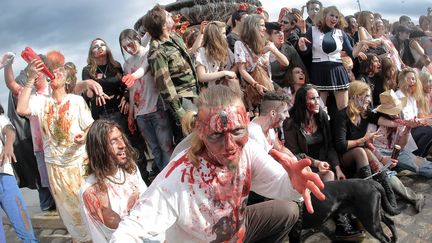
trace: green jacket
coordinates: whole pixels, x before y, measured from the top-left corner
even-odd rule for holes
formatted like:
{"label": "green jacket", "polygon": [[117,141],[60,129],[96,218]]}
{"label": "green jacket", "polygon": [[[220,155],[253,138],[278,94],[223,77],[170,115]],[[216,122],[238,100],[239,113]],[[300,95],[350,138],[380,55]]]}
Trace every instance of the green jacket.
{"label": "green jacket", "polygon": [[181,105],[181,97],[197,97],[197,79],[194,67],[194,63],[188,53],[185,45],[181,37],[176,34],[172,34],[169,40],[163,42],[163,41],[152,39],[149,52],[148,60],[150,68],[162,97],[169,105],[171,109],[174,113],[177,119],[181,118],[185,112],[185,111]]}

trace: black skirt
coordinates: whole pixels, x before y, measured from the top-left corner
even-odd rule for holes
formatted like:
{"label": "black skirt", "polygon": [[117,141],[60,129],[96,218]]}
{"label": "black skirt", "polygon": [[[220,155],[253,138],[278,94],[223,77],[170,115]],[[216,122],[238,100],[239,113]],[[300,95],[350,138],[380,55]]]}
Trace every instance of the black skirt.
{"label": "black skirt", "polygon": [[319,91],[333,91],[344,90],[348,89],[350,83],[348,74],[344,67],[342,63],[328,61],[326,62],[313,62],[310,69],[310,81],[315,87]]}

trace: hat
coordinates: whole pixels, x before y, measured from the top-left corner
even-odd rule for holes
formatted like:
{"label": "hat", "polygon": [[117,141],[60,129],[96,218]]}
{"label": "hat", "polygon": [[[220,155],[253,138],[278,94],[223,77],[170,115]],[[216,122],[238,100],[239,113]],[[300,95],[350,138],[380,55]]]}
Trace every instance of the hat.
{"label": "hat", "polygon": [[281,25],[277,22],[265,22],[265,28],[268,30],[273,30],[280,31],[281,29]]}
{"label": "hat", "polygon": [[381,105],[378,106],[376,110],[379,112],[389,115],[398,115],[406,105],[407,101],[407,97],[404,97],[400,99],[396,96],[395,92],[391,89],[380,94],[380,99]]}
{"label": "hat", "polygon": [[410,38],[414,38],[423,37],[427,35],[423,32],[425,31],[417,30],[413,30],[412,32],[411,30]]}

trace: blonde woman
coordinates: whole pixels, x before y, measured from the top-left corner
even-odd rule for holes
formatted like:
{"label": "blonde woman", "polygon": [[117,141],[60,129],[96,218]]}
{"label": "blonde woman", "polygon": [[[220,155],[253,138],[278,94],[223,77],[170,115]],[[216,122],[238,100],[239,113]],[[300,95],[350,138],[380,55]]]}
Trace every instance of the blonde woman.
{"label": "blonde woman", "polygon": [[218,21],[209,22],[204,31],[202,47],[199,48],[196,56],[198,81],[202,83],[208,83],[209,86],[216,84],[219,80],[237,81],[236,77],[234,61],[234,54],[229,50],[226,38],[226,24]]}
{"label": "blonde woman", "polygon": [[[419,108],[419,105],[426,101],[424,100],[422,84],[418,78],[416,70],[412,68],[406,68],[400,72],[398,77],[399,85],[399,90],[396,91],[396,95],[400,98],[407,97],[407,105],[403,108],[402,113],[402,118],[405,120],[409,120],[417,118],[427,118],[426,114],[423,114]],[[421,119],[417,121],[419,121],[422,125],[411,130],[411,133],[417,145],[418,149],[412,153],[418,156],[426,157],[430,148],[432,145],[432,127],[428,124],[430,120],[426,119]]]}
{"label": "blonde woman", "polygon": [[[392,159],[389,156],[375,155],[369,147],[369,143],[377,136],[377,132],[373,132],[367,131],[368,125],[370,123],[391,127],[396,127],[398,124],[382,117],[377,113],[372,112],[369,108],[371,101],[371,90],[367,83],[360,81],[352,81],[348,90],[348,94],[350,98],[348,102],[348,106],[337,113],[334,126],[337,128],[334,132],[334,145],[342,160],[340,164],[347,174],[352,174],[356,172],[358,177],[363,178],[369,177],[372,173],[371,166],[374,171],[377,171],[377,167],[380,163],[384,164],[391,163],[393,167],[397,165],[397,161]],[[386,179],[384,174],[379,174],[379,178],[377,178],[386,190],[386,195],[392,204],[396,205],[394,194]]]}
{"label": "blonde woman", "polygon": [[426,116],[426,117],[430,117],[432,113],[432,74],[426,71],[424,71],[420,73],[419,78],[422,84],[424,101],[420,103],[419,108],[420,108],[420,112]]}
{"label": "blonde woman", "polygon": [[355,58],[358,54],[360,50],[360,45],[357,45],[353,48],[347,35],[343,30],[346,25],[345,20],[339,10],[334,5],[321,10],[315,18],[315,25],[306,32],[306,37],[301,37],[298,42],[298,46],[302,55],[306,55],[312,51],[312,63],[309,71],[311,83],[315,86],[325,104],[330,91],[333,92],[335,96],[338,110],[346,107],[348,99],[349,76],[342,63],[341,56],[341,51],[345,51],[349,56]]}

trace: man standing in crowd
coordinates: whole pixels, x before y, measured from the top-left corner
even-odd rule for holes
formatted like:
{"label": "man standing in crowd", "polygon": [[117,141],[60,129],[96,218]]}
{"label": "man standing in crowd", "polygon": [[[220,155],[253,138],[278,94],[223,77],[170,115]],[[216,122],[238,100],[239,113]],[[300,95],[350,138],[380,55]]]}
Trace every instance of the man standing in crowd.
{"label": "man standing in crowd", "polygon": [[[165,241],[170,242],[252,242],[256,241],[269,242],[283,242],[298,217],[298,206],[290,200],[298,200],[300,196],[299,192],[303,194],[308,212],[313,213],[309,192],[310,189],[321,201],[326,198],[320,191],[324,186],[317,174],[306,172],[305,167],[311,164],[309,160],[302,160],[298,162],[279,152],[273,150],[269,152],[280,162],[273,162],[273,158],[256,143],[248,140],[249,116],[240,96],[229,87],[224,85],[214,85],[203,91],[198,99],[198,112],[191,140],[190,148],[179,154],[158,176],[149,188],[140,198],[128,216],[122,219],[110,242],[140,242],[153,236],[165,233]],[[277,199],[247,206],[246,203],[250,189],[267,197]]]}
{"label": "man standing in crowd", "polygon": [[173,127],[176,142],[179,142],[183,137],[181,130],[180,121],[186,110],[195,110],[196,106],[193,104],[193,100],[197,95],[197,79],[193,62],[181,37],[172,31],[174,23],[170,13],[163,9],[160,5],[156,5],[154,8],[148,11],[143,20],[144,27],[152,38],[148,58],[148,62],[152,73],[155,79],[158,88],[163,98],[168,105],[176,123]]}

